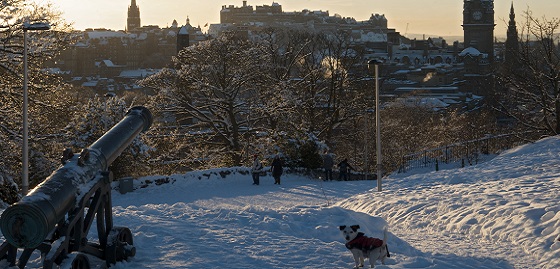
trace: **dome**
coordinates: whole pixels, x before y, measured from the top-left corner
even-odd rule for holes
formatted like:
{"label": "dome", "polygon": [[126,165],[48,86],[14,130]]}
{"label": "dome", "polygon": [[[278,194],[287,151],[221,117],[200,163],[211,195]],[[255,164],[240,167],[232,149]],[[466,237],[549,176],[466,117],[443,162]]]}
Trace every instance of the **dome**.
{"label": "dome", "polygon": [[473,47],[468,47],[459,53],[459,56],[463,57],[469,55],[474,56],[472,57],[477,57],[483,54],[480,51]]}

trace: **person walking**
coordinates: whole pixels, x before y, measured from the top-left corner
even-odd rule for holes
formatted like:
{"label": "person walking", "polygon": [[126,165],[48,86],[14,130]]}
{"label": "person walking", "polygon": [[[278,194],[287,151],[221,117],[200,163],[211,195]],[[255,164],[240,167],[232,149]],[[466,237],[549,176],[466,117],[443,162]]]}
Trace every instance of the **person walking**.
{"label": "person walking", "polygon": [[339,176],[338,180],[341,180],[348,181],[348,175],[350,170],[353,170],[352,166],[349,164],[347,159],[346,158],[338,164],[339,168]]}
{"label": "person walking", "polygon": [[254,159],[253,164],[251,168],[251,172],[253,181],[253,185],[259,185],[260,183],[260,174],[263,170],[263,167],[261,163],[258,158],[258,154],[254,154]]}
{"label": "person walking", "polygon": [[280,184],[280,179],[283,172],[282,162],[281,161],[279,156],[277,155],[276,155],[271,165],[271,169],[270,170],[275,181],[274,185],[275,184],[281,185]]}
{"label": "person walking", "polygon": [[332,171],[334,164],[333,158],[331,154],[330,154],[327,150],[323,156],[323,167],[325,172],[325,176],[324,181],[333,180],[333,175]]}

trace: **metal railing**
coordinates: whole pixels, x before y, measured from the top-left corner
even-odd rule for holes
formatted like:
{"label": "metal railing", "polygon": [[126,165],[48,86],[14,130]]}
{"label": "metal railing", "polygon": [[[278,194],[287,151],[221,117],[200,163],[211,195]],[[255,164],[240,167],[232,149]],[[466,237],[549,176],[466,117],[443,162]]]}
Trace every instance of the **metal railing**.
{"label": "metal railing", "polygon": [[526,133],[521,134],[513,133],[512,134],[490,135],[480,139],[473,140],[456,143],[437,148],[429,149],[419,152],[403,156],[397,173],[404,173],[412,169],[433,167],[437,171],[440,164],[461,163],[461,166],[477,164],[482,159],[482,155],[487,155],[500,153],[501,151],[515,147],[530,141],[525,138]]}

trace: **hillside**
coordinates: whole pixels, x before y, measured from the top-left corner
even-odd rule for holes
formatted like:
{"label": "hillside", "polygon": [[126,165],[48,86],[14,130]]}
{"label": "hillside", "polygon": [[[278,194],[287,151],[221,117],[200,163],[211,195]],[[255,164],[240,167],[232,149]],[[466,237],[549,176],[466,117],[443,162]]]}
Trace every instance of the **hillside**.
{"label": "hillside", "polygon": [[[385,266],[378,264],[376,268],[402,269],[407,268],[490,268],[559,268],[560,258],[560,138],[552,137],[508,151],[485,163],[465,168],[418,174],[393,175],[385,179],[383,193],[376,192],[376,181],[325,182],[290,174],[284,176],[280,186],[274,184],[271,176],[262,177],[260,186],[251,185],[252,181],[243,168],[196,171],[181,175],[146,177],[135,182],[136,191],[124,195],[115,190],[113,196],[115,225],[131,228],[138,254],[126,262],[118,263],[114,268],[353,268],[352,256],[346,248],[338,229],[339,225],[359,224],[367,235],[381,237],[381,227],[389,226],[389,248],[392,255]],[[40,268],[40,258],[37,254],[28,268]],[[169,183],[155,185],[156,180]],[[89,235],[93,240],[98,236],[94,233]],[[5,260],[0,267],[5,268]]]}

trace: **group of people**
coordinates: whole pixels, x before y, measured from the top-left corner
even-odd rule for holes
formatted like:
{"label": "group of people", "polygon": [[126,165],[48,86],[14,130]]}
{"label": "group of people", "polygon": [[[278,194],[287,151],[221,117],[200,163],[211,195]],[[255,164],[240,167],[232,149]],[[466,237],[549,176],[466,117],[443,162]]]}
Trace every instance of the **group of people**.
{"label": "group of people", "polygon": [[[270,167],[270,171],[275,181],[274,184],[280,185],[281,176],[283,173],[283,166],[280,158],[277,154],[273,160]],[[253,164],[251,168],[251,172],[253,181],[253,185],[259,185],[261,173],[265,172],[262,164],[259,159],[257,154],[253,154],[254,159]],[[325,171],[325,176],[324,181],[333,180],[333,173],[334,161],[333,157],[330,153],[326,152],[323,156],[323,167]],[[344,158],[341,162],[338,163],[339,171],[339,175],[338,180],[348,181],[350,171],[355,169],[348,163],[348,159]]]}
{"label": "group of people", "polygon": [[[271,164],[270,170],[274,179],[276,184],[280,185],[281,176],[283,172],[283,167],[282,162],[279,156],[277,155],[276,155],[273,160]],[[257,154],[255,154],[253,164],[251,168],[251,172],[253,181],[253,185],[259,185],[260,183],[260,176],[263,171],[264,173],[264,168],[262,164],[259,159]]]}
{"label": "group of people", "polygon": [[[333,157],[330,153],[326,152],[323,156],[323,167],[325,171],[325,176],[324,181],[334,180],[333,179],[333,173],[334,161]],[[339,175],[338,180],[341,180],[348,181],[349,177],[350,170],[354,170],[352,166],[349,164],[348,159],[344,158],[341,162],[338,163],[339,171]]]}

